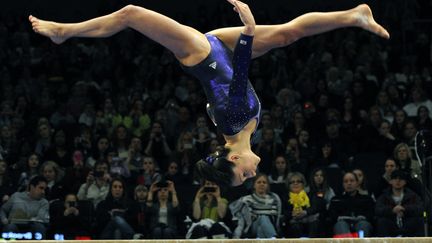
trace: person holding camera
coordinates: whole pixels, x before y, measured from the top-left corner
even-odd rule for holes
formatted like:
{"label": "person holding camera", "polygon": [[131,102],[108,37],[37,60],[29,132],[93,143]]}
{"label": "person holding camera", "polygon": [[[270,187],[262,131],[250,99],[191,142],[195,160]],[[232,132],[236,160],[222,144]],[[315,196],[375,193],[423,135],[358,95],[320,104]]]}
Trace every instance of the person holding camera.
{"label": "person holding camera", "polygon": [[105,199],[98,204],[96,210],[96,223],[97,230],[100,234],[100,239],[131,239],[135,237],[135,232],[131,225],[134,221],[135,213],[133,213],[133,202],[127,197],[125,184],[122,179],[116,178],[111,181],[109,192]]}
{"label": "person holding camera", "polygon": [[170,147],[168,144],[167,139],[163,131],[162,123],[158,121],[154,121],[151,128],[150,133],[148,137],[148,141],[145,147],[144,153],[155,158],[155,160],[159,162],[162,167],[165,168],[165,165],[164,167],[166,161],[170,156],[172,152]]}
{"label": "person holding camera", "polygon": [[[151,234],[151,238],[156,239],[173,239],[177,237],[177,217],[180,212],[179,203],[176,192],[174,184],[172,181],[160,181],[152,184],[149,191],[146,204],[147,205],[147,209],[146,213],[149,218],[149,227]],[[157,193],[157,197],[155,201],[154,194]]]}
{"label": "person holding camera", "polygon": [[86,179],[86,183],[82,184],[79,190],[77,195],[79,200],[88,200],[92,202],[96,209],[97,204],[103,200],[104,200],[108,193],[109,189],[109,184],[111,177],[108,172],[109,171],[107,162],[103,161],[100,161],[95,164],[94,170],[89,173]]}
{"label": "person holding camera", "polygon": [[75,236],[85,235],[89,234],[88,225],[85,224],[84,219],[79,209],[78,204],[78,197],[74,194],[67,194],[64,199],[64,201],[58,201],[50,205],[50,232],[57,234],[63,234],[65,239],[69,239],[71,240],[75,239]]}
{"label": "person holding camera", "polygon": [[230,238],[231,234],[231,231],[222,221],[226,215],[228,202],[225,198],[221,197],[220,187],[213,182],[206,180],[197,192],[192,206],[193,208],[193,221],[198,221],[191,226],[186,235],[186,239],[219,238]]}

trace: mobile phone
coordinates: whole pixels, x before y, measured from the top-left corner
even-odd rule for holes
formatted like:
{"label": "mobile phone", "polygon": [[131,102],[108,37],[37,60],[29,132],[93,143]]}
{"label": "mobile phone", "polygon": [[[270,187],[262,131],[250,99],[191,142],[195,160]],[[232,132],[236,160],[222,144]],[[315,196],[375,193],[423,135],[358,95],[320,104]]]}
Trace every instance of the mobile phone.
{"label": "mobile phone", "polygon": [[211,193],[216,191],[216,188],[214,187],[204,187],[203,192],[207,193]]}
{"label": "mobile phone", "polygon": [[192,149],[193,147],[193,145],[189,143],[187,143],[183,145],[184,149]]}

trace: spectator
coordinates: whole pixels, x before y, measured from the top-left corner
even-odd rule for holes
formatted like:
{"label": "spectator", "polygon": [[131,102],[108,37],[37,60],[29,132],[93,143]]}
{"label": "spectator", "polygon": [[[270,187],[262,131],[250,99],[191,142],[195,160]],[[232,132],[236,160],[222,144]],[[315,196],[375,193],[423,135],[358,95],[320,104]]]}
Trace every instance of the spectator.
{"label": "spectator", "polygon": [[308,194],[311,195],[317,195],[315,196],[325,199],[326,209],[328,209],[332,198],[336,195],[332,187],[328,184],[328,180],[327,175],[324,169],[321,168],[317,168],[312,171],[310,178],[310,182],[308,190]]}
{"label": "spectator", "polygon": [[377,218],[376,229],[377,236],[382,237],[394,237],[399,235],[404,236],[418,237],[424,235],[422,212],[424,211],[423,207],[423,203],[421,199],[416,193],[405,187],[409,176],[407,173],[399,170],[396,170],[391,173],[390,183],[392,188],[389,188],[378,198],[375,209],[375,214]]}
{"label": "spectator", "polygon": [[[181,173],[185,176],[189,176],[192,174],[195,163],[195,162],[199,160],[200,156],[198,151],[194,142],[193,135],[191,132],[183,132],[185,133],[181,133],[178,139],[176,150],[174,156],[174,158],[178,159],[181,165]],[[165,169],[165,167],[161,168]]]}
{"label": "spectator", "polygon": [[375,200],[374,194],[369,191],[368,183],[367,180],[366,175],[365,175],[363,170],[359,168],[356,168],[351,171],[357,176],[358,182],[358,186],[357,190],[360,195],[364,195],[372,197]]}
{"label": "spectator", "polygon": [[405,111],[401,109],[399,110],[395,111],[390,133],[393,134],[397,139],[402,140],[404,137],[404,125],[407,120],[407,115]]}
{"label": "spectator", "polygon": [[384,167],[384,172],[382,176],[380,177],[376,186],[375,193],[374,191],[375,198],[377,198],[386,190],[390,187],[390,183],[392,171],[399,170],[400,168],[399,164],[392,158],[388,158],[385,162]]}
{"label": "spectator", "polygon": [[144,236],[146,236],[148,232],[147,225],[148,227],[148,221],[146,213],[146,203],[148,194],[148,190],[146,186],[142,185],[137,185],[134,190],[134,200],[133,207],[132,211],[134,216],[135,214],[135,219],[131,226],[134,228],[135,232]]}
{"label": "spectator", "polygon": [[57,234],[63,234],[66,240],[74,240],[76,236],[82,236],[89,235],[90,231],[89,229],[90,225],[86,224],[85,219],[82,213],[79,208],[79,204],[77,196],[74,194],[67,194],[64,199],[56,203],[50,205],[50,231]]}
{"label": "spectator", "polygon": [[[152,239],[173,239],[178,236],[177,227],[177,218],[180,212],[179,203],[176,192],[174,183],[169,181],[163,181],[151,184],[147,199],[147,214],[149,218],[149,229],[151,233],[150,235]],[[158,199],[154,200],[154,195],[157,191],[157,198]]]}
{"label": "spectator", "polygon": [[[168,144],[166,137],[163,131],[162,125],[159,121],[154,121],[151,128],[148,142],[147,143],[144,151],[146,155],[154,157],[157,161],[163,165],[166,159],[168,159],[171,154],[171,149]],[[162,169],[166,167],[162,166]]]}
{"label": "spectator", "polygon": [[344,235],[355,232],[363,231],[365,237],[368,237],[372,235],[372,225],[374,202],[370,196],[362,195],[358,193],[359,180],[355,174],[351,172],[346,172],[343,177],[343,186],[344,190],[343,195],[333,197],[330,203],[329,210],[329,214],[334,225],[333,229],[335,235]]}
{"label": "spectator", "polygon": [[43,160],[45,161],[49,160],[56,161],[56,163],[62,167],[67,167],[72,165],[72,159],[71,161],[72,155],[70,150],[70,146],[67,142],[66,132],[63,130],[58,130],[54,132],[53,137],[53,142],[50,147],[46,152],[44,155]]}
{"label": "spectator", "polygon": [[6,203],[2,205],[0,212],[0,216],[3,227],[3,232],[21,232],[25,229],[29,229],[33,233],[37,233],[41,234],[41,238],[45,240],[47,225],[49,222],[49,203],[44,197],[45,191],[47,184],[46,179],[40,176],[35,176],[30,180],[27,192],[15,192]]}
{"label": "spectator", "polygon": [[416,120],[418,130],[420,131],[423,130],[431,130],[432,128],[432,120],[430,116],[430,112],[426,106],[421,106],[418,108]]}
{"label": "spectator", "polygon": [[53,161],[45,161],[41,166],[40,170],[40,174],[45,178],[47,182],[45,194],[45,198],[50,202],[63,199],[65,195],[64,186],[61,181],[63,179],[64,173],[62,169],[60,168],[58,164]]}
{"label": "spectator", "polygon": [[321,197],[319,197],[315,194],[307,194],[305,191],[306,182],[304,176],[298,172],[294,172],[287,178],[286,185],[289,191],[289,194],[287,199],[287,203],[285,207],[285,218],[287,227],[286,234],[289,237],[297,238],[305,236],[313,238],[320,236],[320,228],[322,228],[320,221],[320,216],[326,209],[326,201]]}
{"label": "spectator", "polygon": [[109,171],[108,164],[102,161],[96,163],[93,171],[92,171],[87,175],[86,182],[81,185],[78,192],[77,196],[79,200],[90,200],[96,209],[97,204],[103,200],[104,200],[109,191],[109,183],[111,178],[108,172]]}
{"label": "spectator", "polygon": [[[407,104],[403,107],[403,109],[407,114],[410,117],[414,117],[417,115],[418,109],[421,106],[426,106],[428,110],[432,110],[432,101],[428,99],[424,91],[424,90],[419,87],[413,87],[411,90],[411,102]],[[432,113],[428,115],[432,116]]]}
{"label": "spectator", "polygon": [[39,157],[36,153],[32,153],[27,158],[27,159],[24,171],[21,173],[17,182],[17,191],[21,192],[27,190],[28,186],[28,183],[33,176],[39,175],[39,165],[40,167]]}
{"label": "spectator", "polygon": [[97,205],[96,212],[96,219],[98,231],[100,234],[100,239],[133,239],[135,232],[131,225],[134,221],[135,214],[132,213],[132,206],[133,202],[127,197],[126,189],[127,190],[125,183],[120,178],[114,178],[111,182],[109,192],[104,200]]}
{"label": "spectator", "polygon": [[97,139],[96,145],[91,148],[93,148],[91,152],[91,153],[86,160],[86,164],[85,162],[86,167],[93,167],[96,162],[97,161],[101,160],[106,159],[107,153],[109,151],[110,147],[110,142],[108,138],[109,137],[102,136]]}
{"label": "spectator", "polygon": [[270,128],[264,128],[262,131],[262,138],[258,144],[252,146],[253,151],[261,158],[261,163],[259,163],[259,171],[263,173],[269,174],[270,173],[272,161],[276,158],[276,156],[283,153],[284,149],[282,142],[277,142],[275,138],[274,129]]}
{"label": "spectator", "polygon": [[63,181],[63,185],[65,189],[66,192],[69,193],[77,194],[79,189],[82,184],[86,182],[87,177],[90,172],[90,168],[84,166],[84,161],[83,153],[79,150],[75,150],[72,157],[73,165],[65,168],[65,171]]}
{"label": "spectator", "polygon": [[193,220],[197,223],[193,223],[185,237],[188,239],[193,239],[230,238],[231,234],[231,231],[223,222],[227,212],[228,201],[221,196],[220,188],[214,183],[206,180],[203,185],[197,191],[192,207],[192,214]]}
{"label": "spectator", "polygon": [[150,187],[153,183],[160,181],[162,178],[161,174],[157,171],[157,166],[155,161],[153,157],[144,157],[143,160],[143,164],[141,172],[141,175],[138,176],[137,181],[138,184],[142,184],[146,186],[146,187]]}
{"label": "spectator", "polygon": [[253,193],[249,195],[244,196],[233,202],[229,206],[233,216],[237,218],[238,222],[233,234],[233,238],[249,237],[258,238],[268,238],[275,237],[279,235],[280,220],[282,216],[282,208],[281,201],[278,195],[270,191],[267,175],[261,174],[256,176],[255,175],[253,186]]}

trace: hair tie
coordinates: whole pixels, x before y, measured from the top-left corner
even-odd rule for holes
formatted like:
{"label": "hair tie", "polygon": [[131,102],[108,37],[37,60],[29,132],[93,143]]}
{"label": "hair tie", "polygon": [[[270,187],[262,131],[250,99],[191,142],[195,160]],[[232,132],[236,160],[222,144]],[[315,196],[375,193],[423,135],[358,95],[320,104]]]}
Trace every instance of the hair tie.
{"label": "hair tie", "polygon": [[206,164],[213,165],[214,162],[216,158],[212,156],[207,156],[209,157],[206,157],[205,161],[208,163]]}

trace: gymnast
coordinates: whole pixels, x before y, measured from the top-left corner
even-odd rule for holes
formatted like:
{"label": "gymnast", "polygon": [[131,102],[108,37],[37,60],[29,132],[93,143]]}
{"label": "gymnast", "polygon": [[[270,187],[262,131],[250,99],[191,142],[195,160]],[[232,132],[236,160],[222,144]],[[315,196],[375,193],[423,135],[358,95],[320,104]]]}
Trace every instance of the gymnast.
{"label": "gymnast", "polygon": [[250,59],[258,57],[273,49],[286,46],[301,38],[345,27],[359,27],[385,38],[389,38],[389,34],[383,27],[376,23],[368,5],[363,4],[349,10],[322,13],[318,12],[308,13],[300,16],[287,23],[276,25],[255,25],[255,20],[247,4],[237,0],[228,0],[234,7],[244,25],[243,27],[232,27],[217,29],[204,34],[188,26],[183,25],[163,15],[141,7],[130,5],[110,14],[79,23],[60,23],[42,20],[30,15],[29,19],[35,32],[48,37],[55,43],[60,44],[72,37],[108,37],[126,28],[132,28],[156,42],[162,45],[172,52],[185,70],[200,80],[208,99],[207,110],[210,117],[214,123],[223,134],[226,143],[219,152],[197,162],[196,167],[198,173],[205,179],[213,181],[222,186],[236,186],[241,184],[248,178],[255,177],[257,166],[261,159],[251,149],[250,139],[258,124],[261,106],[258,98],[247,76]]}

